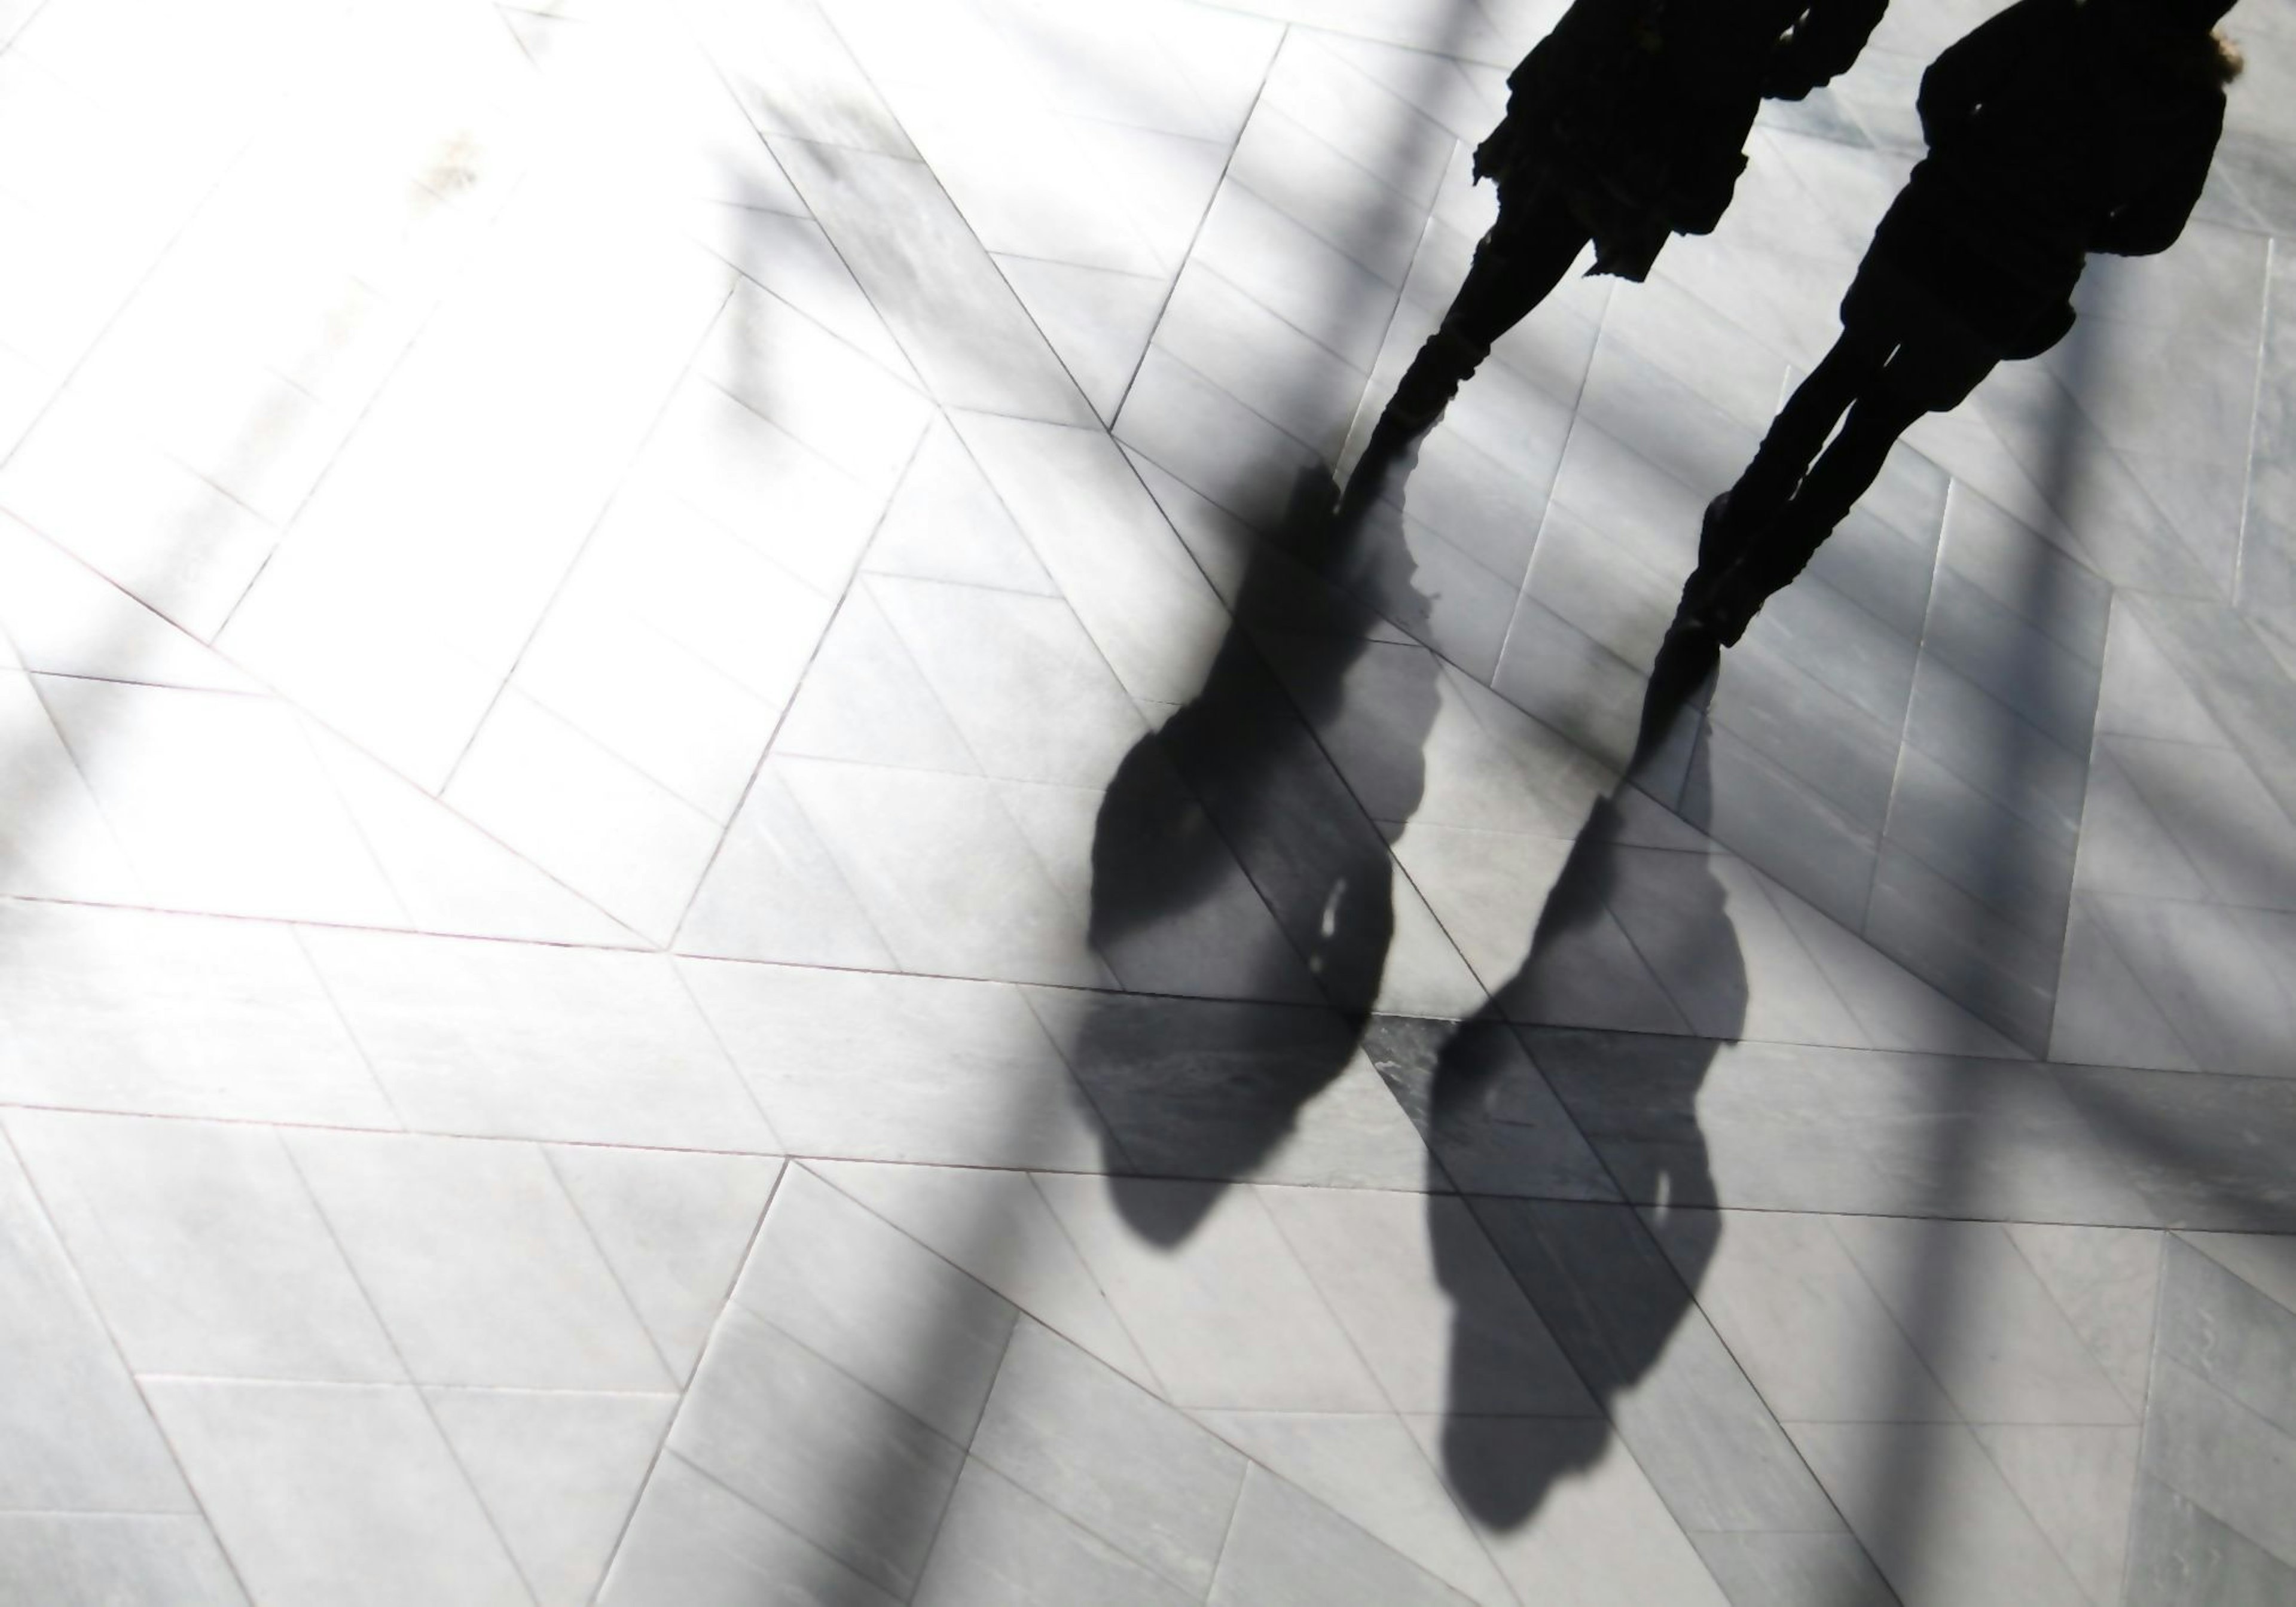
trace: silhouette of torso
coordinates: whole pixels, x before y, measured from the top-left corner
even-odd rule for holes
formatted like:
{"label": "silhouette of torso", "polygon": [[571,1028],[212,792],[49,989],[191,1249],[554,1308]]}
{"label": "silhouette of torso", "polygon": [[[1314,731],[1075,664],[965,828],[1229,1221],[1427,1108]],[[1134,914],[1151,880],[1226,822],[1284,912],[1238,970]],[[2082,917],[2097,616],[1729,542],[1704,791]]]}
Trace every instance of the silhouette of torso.
{"label": "silhouette of torso", "polygon": [[1877,231],[1874,250],[2013,356],[2024,356],[2036,322],[2062,307],[2091,250],[2141,254],[2163,249],[2177,237],[2199,194],[2221,129],[2225,98],[2213,46],[2198,27],[2164,32],[2144,0],[2021,0],[1947,50],[1924,77],[1919,106],[1931,149]]}

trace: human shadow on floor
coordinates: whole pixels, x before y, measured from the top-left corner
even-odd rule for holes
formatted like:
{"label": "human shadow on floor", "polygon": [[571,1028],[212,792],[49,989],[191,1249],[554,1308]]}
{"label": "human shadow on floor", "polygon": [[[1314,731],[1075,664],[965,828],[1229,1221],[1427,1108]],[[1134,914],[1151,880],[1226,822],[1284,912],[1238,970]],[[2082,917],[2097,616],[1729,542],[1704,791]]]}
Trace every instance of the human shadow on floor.
{"label": "human shadow on floor", "polygon": [[[1301,1110],[1339,1077],[1355,1055],[1384,972],[1395,922],[1388,844],[1325,754],[1322,735],[1354,698],[1376,702],[1349,716],[1376,730],[1382,803],[1406,818],[1422,790],[1421,747],[1438,708],[1437,661],[1423,651],[1374,644],[1379,619],[1332,582],[1376,553],[1386,583],[1408,585],[1398,488],[1408,479],[1415,452],[1408,444],[1359,465],[1344,500],[1328,472],[1300,474],[1282,526],[1255,545],[1234,600],[1233,621],[1197,694],[1122,759],[1098,814],[1092,854],[1091,942],[1133,993],[1095,997],[1068,1038],[1071,1067],[1104,1126],[1111,1189],[1128,1225],[1154,1243],[1177,1245],[1201,1225],[1218,1191],[1170,1188],[1142,1177],[1230,1180],[1256,1172],[1293,1131]],[[1152,996],[1183,993],[1248,1002],[1219,1006]],[[1372,651],[1384,652],[1374,674],[1350,677]]]}
{"label": "human shadow on floor", "polygon": [[[1377,572],[1386,614],[1410,574],[1400,524],[1413,451],[1360,467],[1343,501],[1325,476],[1302,477],[1282,529],[1255,549],[1226,636],[1198,694],[1126,755],[1095,823],[1091,939],[1132,993],[1082,996],[1064,1039],[1077,1079],[1103,1125],[1108,1188],[1126,1223],[1148,1242],[1171,1248],[1194,1234],[1232,1180],[1266,1173],[1305,1109],[1365,1050],[1427,1140],[1429,1219],[1436,1271],[1454,1305],[1442,1469],[1462,1505],[1488,1529],[1527,1523],[1558,1479],[1593,1464],[1610,1447],[1609,1404],[1647,1375],[1685,1314],[1715,1245],[1717,1218],[1700,1210],[1662,1218],[1665,1257],[1634,1206],[1661,1201],[1714,1203],[1693,1100],[1716,1054],[1743,1025],[1747,979],[1735,933],[1700,837],[1633,790],[1646,764],[1687,771],[1689,799],[1705,797],[1694,733],[1714,655],[1670,646],[1652,671],[1633,766],[1588,814],[1535,924],[1523,964],[1476,1017],[1463,1022],[1374,1015],[1395,931],[1394,857],[1358,793],[1369,784],[1380,819],[1409,820],[1424,786],[1423,745],[1440,702],[1439,660],[1410,644],[1380,644],[1333,579]],[[1624,1107],[1647,1171],[1615,1177],[1628,1203],[1601,1202],[1611,1177],[1588,1155],[1573,1188],[1517,1144],[1529,1109],[1565,1127],[1550,1081],[1581,1127]],[[1597,1023],[1587,1004],[1637,987],[1683,996],[1684,1031],[1529,1033],[1533,1047],[1570,1060],[1567,1078],[1542,1077],[1516,1022]],[[1198,945],[1219,948],[1225,1004],[1152,996],[1160,967],[1203,968]],[[1540,1381],[1524,1381],[1523,1294],[1562,1348]],[[1345,726],[1347,783],[1321,744]]]}
{"label": "human shadow on floor", "polygon": [[[1631,791],[1646,765],[1688,747],[1688,800],[1705,798],[1698,703],[1715,668],[1712,652],[1670,640],[1651,674],[1633,761],[1615,789],[1595,802],[1538,914],[1523,963],[1477,1016],[1450,1030],[1413,1088],[1411,1039],[1431,1023],[1382,1022],[1371,1048],[1429,1139],[1431,1234],[1437,1272],[1454,1304],[1442,1465],[1461,1504],[1487,1527],[1505,1530],[1527,1523],[1557,1480],[1597,1462],[1610,1446],[1611,1402],[1646,1377],[1690,1308],[1719,1236],[1711,1209],[1665,1210],[1665,1201],[1710,1208],[1716,1201],[1694,1101],[1717,1054],[1743,1029],[1747,974],[1723,889],[1706,852],[1682,836],[1644,835],[1657,811]],[[1603,1156],[1628,1205],[1501,1197],[1486,1190],[1537,1193],[1537,1178],[1505,1176],[1510,1127],[1561,1116],[1547,1097],[1549,1082],[1580,1129],[1599,1144],[1606,1127],[1632,1131],[1635,1145]],[[1656,980],[1696,1036],[1518,1029],[1511,1021],[1580,1021],[1624,960]],[[1520,1378],[1526,1353],[1516,1288],[1529,1297],[1593,1400],[1558,1402],[1550,1385],[1545,1416]],[[1654,1205],[1664,1252],[1632,1207]],[[1440,1196],[1456,1185],[1472,1209],[1451,1209]],[[1513,1278],[1491,1276],[1494,1242]]]}

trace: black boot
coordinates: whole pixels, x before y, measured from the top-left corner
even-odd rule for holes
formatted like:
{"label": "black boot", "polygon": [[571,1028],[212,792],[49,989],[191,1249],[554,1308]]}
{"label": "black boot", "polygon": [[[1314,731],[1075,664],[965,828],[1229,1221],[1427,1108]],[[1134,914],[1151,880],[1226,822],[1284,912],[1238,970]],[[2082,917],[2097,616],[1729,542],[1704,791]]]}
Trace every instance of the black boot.
{"label": "black boot", "polygon": [[1747,549],[1750,532],[1742,528],[1742,521],[1734,517],[1734,492],[1725,492],[1708,504],[1702,523],[1698,563],[1684,586],[1669,635],[1695,627],[1693,624],[1727,571]]}
{"label": "black boot", "polygon": [[1441,327],[1423,345],[1404,374],[1375,428],[1374,439],[1396,445],[1426,432],[1439,419],[1462,382],[1474,372],[1487,352],[1449,329]]}
{"label": "black boot", "polygon": [[[1796,579],[1847,509],[1818,505],[1800,491],[1764,529],[1749,534],[1734,557],[1714,571],[1702,565],[1685,589],[1676,627],[1708,635],[1724,648],[1735,645],[1765,603]],[[1711,577],[1701,584],[1701,574]]]}
{"label": "black boot", "polygon": [[1694,574],[1669,633],[1669,637],[1704,638],[1721,649],[1736,646],[1759,609],[1776,587],[1767,585],[1749,560],[1741,559],[1702,586]]}

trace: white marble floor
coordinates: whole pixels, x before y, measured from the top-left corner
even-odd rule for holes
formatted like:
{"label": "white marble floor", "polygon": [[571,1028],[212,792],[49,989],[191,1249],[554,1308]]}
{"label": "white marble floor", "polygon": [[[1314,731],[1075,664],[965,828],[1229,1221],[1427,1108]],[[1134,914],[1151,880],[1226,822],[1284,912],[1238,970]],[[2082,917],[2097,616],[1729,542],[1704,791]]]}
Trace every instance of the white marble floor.
{"label": "white marble floor", "polygon": [[770,1603],[2283,1607],[2296,1600],[2296,29],[2276,0],[2234,12],[2251,62],[2202,217],[2166,258],[2097,266],[2075,340],[1916,430],[1857,516],[1636,772],[1620,779],[1702,506],[1749,455],[1914,153],[1913,81],[1990,0],[1898,0],[1860,67],[1825,94],[1767,112],[1734,211],[1639,287],[1578,281],[1511,338],[1343,544],[1302,543],[1488,215],[1464,163],[1556,0],[0,0],[0,1603],[8,1607],[759,1607]]}

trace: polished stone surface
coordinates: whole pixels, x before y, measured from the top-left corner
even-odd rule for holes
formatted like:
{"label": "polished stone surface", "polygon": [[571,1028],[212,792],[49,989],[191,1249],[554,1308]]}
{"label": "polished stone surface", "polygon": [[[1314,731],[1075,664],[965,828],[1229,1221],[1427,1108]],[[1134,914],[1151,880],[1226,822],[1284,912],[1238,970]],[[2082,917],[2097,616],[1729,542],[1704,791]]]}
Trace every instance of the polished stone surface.
{"label": "polished stone surface", "polygon": [[1835,331],[1831,309],[1916,150],[1919,71],[1994,0],[1900,0],[1853,73],[1761,119],[1734,209],[1637,285],[1577,277],[1500,344],[1435,430],[1332,516],[1389,389],[1444,308],[1493,206],[1467,160],[1562,0],[360,0],[0,4],[0,1603],[7,1607],[735,1607],[796,1603],[2284,1607],[2296,1570],[2296,24],[2258,0],[2231,16],[2251,61],[2201,212],[2170,253],[2092,265],[2072,339],[1914,429],[1837,537],[1685,706],[1645,703],[1701,515]]}

